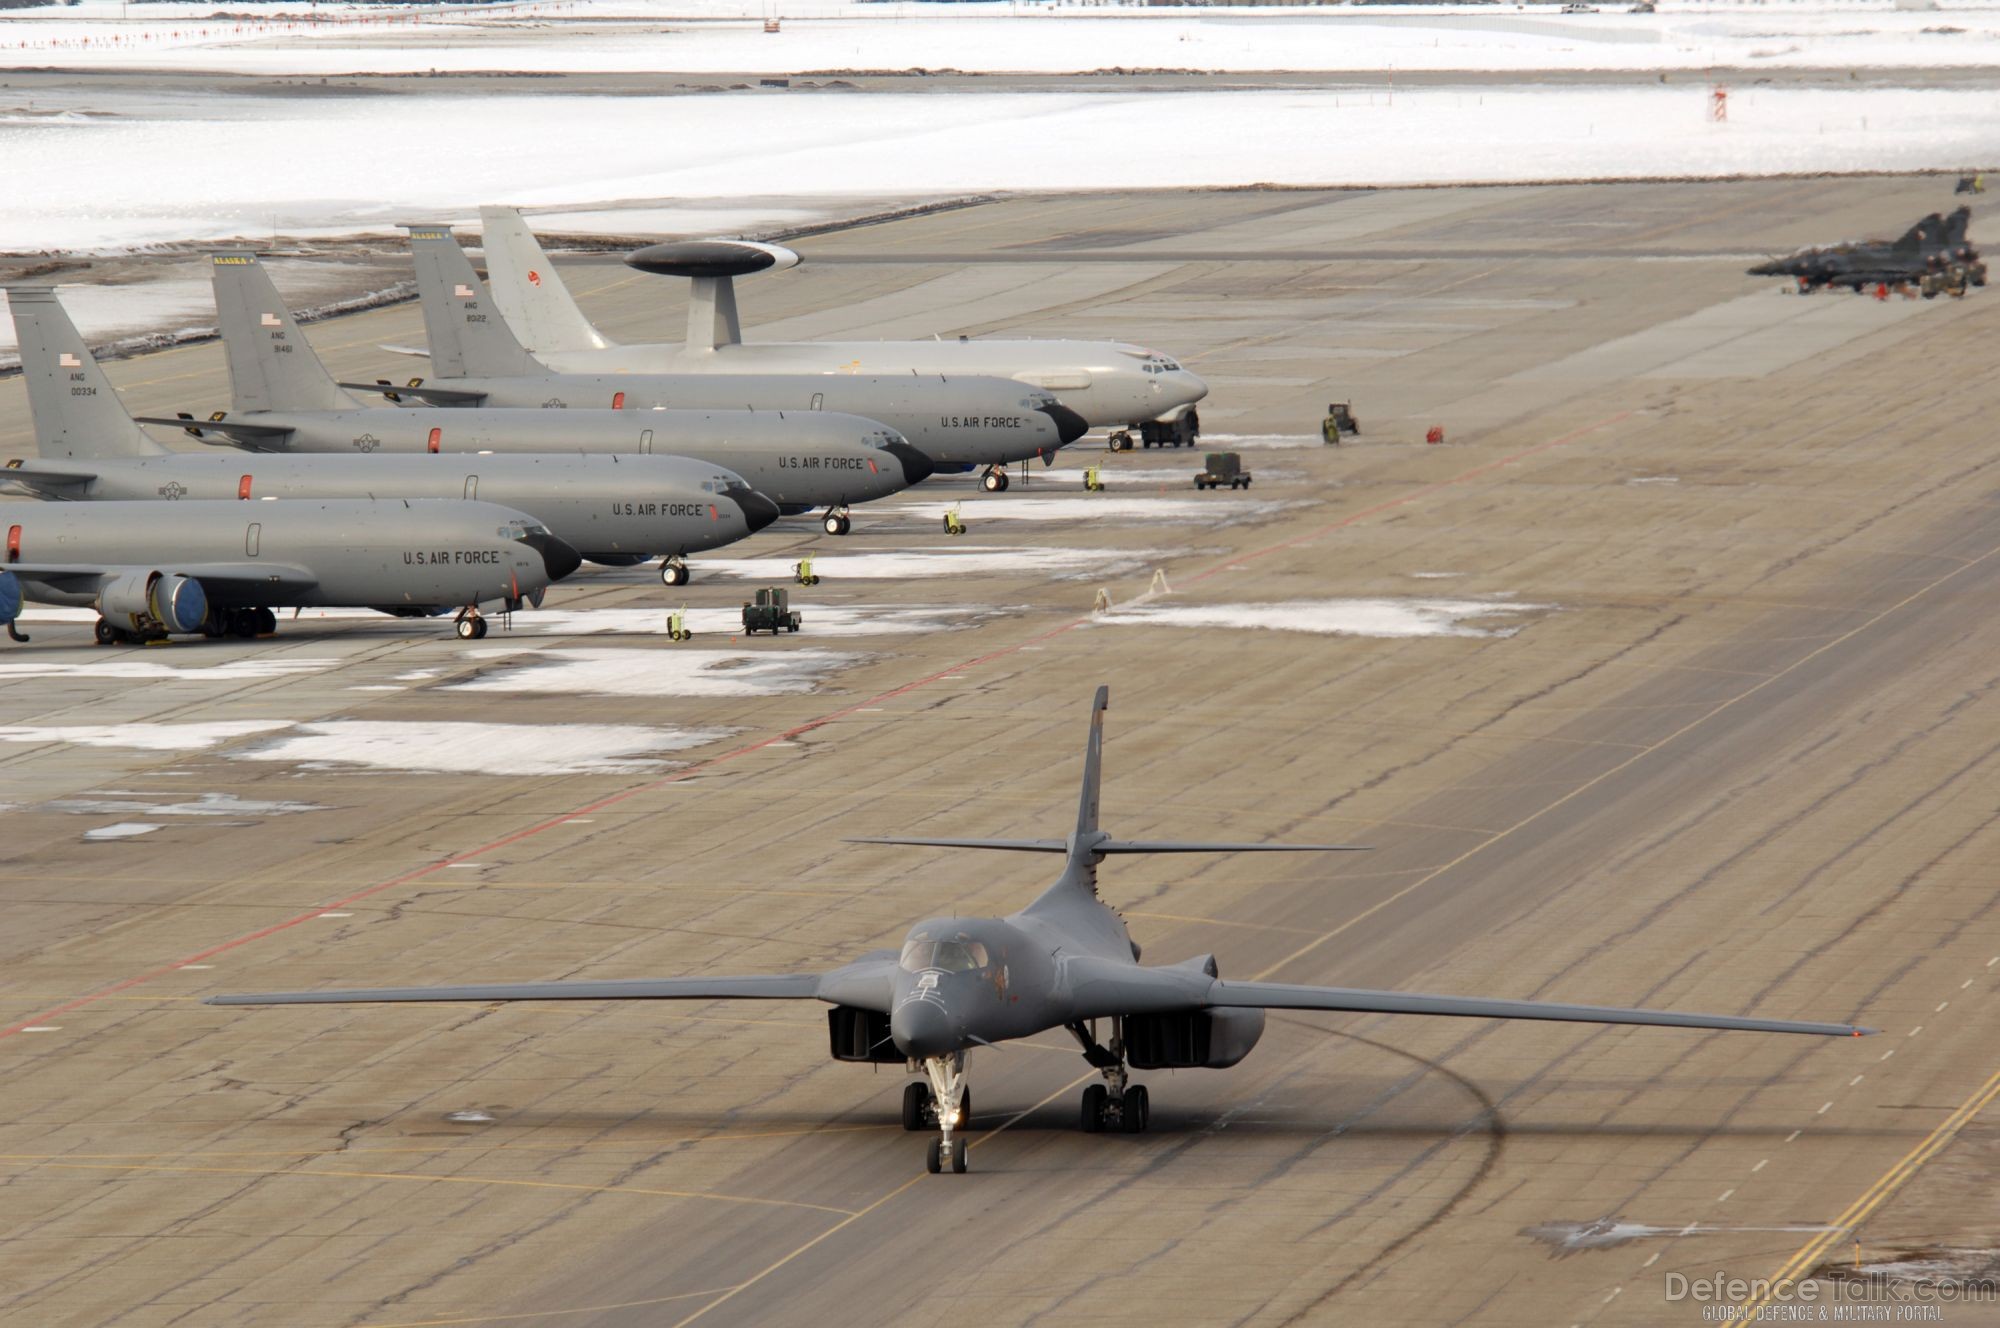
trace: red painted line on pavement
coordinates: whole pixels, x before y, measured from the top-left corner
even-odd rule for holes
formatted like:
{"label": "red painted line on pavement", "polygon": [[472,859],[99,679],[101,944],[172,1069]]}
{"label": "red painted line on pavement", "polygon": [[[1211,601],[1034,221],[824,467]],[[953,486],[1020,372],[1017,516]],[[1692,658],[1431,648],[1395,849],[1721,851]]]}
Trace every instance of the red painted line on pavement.
{"label": "red painted line on pavement", "polygon": [[[437,860],[260,929],[214,945],[176,961],[141,972],[0,1029],[0,1038],[6,1038],[180,970],[312,921],[330,913],[545,832],[580,817],[586,816],[815,730],[860,711],[934,683],[945,676],[974,668],[1058,637],[1092,620],[1086,615],[832,711],[752,743],[724,752],[642,785],[618,792],[448,857]],[[1293,538],[1230,559],[1188,580],[1193,585],[1222,571],[1322,537],[1373,516],[1561,446],[1630,417],[1632,411],[1625,411],[1547,442],[1419,488]]]}

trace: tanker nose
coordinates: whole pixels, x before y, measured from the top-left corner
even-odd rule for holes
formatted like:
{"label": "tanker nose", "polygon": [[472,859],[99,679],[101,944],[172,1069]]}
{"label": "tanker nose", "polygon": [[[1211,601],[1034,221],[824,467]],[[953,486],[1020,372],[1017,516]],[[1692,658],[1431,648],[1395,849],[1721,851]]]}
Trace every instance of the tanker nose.
{"label": "tanker nose", "polygon": [[891,1018],[891,1037],[898,1051],[907,1057],[917,1058],[944,1055],[957,1049],[948,1014],[940,1005],[926,999],[910,999],[893,1011]]}
{"label": "tanker nose", "polygon": [[1089,424],[1083,415],[1057,402],[1039,408],[1057,425],[1061,445],[1065,446],[1088,433]]}
{"label": "tanker nose", "polygon": [[906,442],[897,441],[884,444],[884,449],[900,463],[910,485],[918,484],[936,472],[936,465],[928,455]]}
{"label": "tanker nose", "polygon": [[539,531],[521,536],[521,541],[539,553],[543,560],[550,582],[560,581],[575,571],[582,563],[582,557],[572,546],[546,531]]}
{"label": "tanker nose", "polygon": [[753,490],[732,492],[731,496],[743,511],[751,534],[759,531],[775,522],[781,514],[780,508],[772,500]]}

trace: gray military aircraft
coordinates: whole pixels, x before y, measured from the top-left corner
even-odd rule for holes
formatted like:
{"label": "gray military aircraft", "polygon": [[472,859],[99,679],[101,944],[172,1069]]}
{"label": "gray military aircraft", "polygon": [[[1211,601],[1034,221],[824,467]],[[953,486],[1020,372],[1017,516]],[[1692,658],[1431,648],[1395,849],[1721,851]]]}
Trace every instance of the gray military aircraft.
{"label": "gray military aircraft", "polygon": [[1985,285],[1985,268],[1966,238],[1971,209],[1961,206],[1948,218],[1933,212],[1921,219],[1894,241],[1874,240],[1808,248],[1749,268],[1747,275],[1791,277],[1800,294],[1809,294],[1819,288],[1844,286],[1860,294],[1872,289],[1884,297],[1890,290],[1916,288],[1928,299],[1943,293],[1963,294],[1968,284]]}
{"label": "gray military aircraft", "polygon": [[933,473],[933,462],[892,430],[873,420],[843,413],[789,414],[726,409],[640,411],[573,410],[558,416],[531,409],[417,407],[394,410],[365,405],[339,385],[316,356],[254,253],[229,252],[211,258],[217,309],[231,375],[232,409],[203,419],[142,417],[142,423],[177,425],[201,440],[213,435],[243,448],[272,452],[591,453],[687,457],[734,471],[784,512],[795,514],[825,506],[824,529],[842,535],[851,527],[850,506],[896,493]]}
{"label": "gray military aircraft", "polygon": [[[954,1133],[971,1119],[964,1063],[969,1050],[1058,1029],[1067,1029],[1104,1080],[1084,1090],[1081,1129],[1142,1132],[1150,1120],[1147,1088],[1129,1083],[1128,1069],[1229,1068],[1257,1045],[1270,1009],[1415,1014],[1848,1036],[1874,1031],[1847,1025],[1637,1009],[1220,980],[1212,954],[1164,966],[1145,966],[1123,920],[1097,893],[1097,868],[1108,855],[1194,852],[1341,851],[1350,846],[1117,840],[1098,826],[1103,726],[1109,688],[1099,687],[1092,704],[1075,829],[1065,839],[864,838],[848,842],[1054,853],[1066,860],[1059,878],[1023,910],[1003,918],[937,917],[912,928],[901,951],[880,950],[827,973],[367,989],[213,996],[207,1003],[222,1005],[403,1002],[497,1002],[559,1000],[815,1000],[827,1003],[831,1055],[844,1062],[904,1063],[926,1076],[905,1089],[902,1118],[906,1130],[938,1125],[925,1159],[930,1172],[966,1170],[965,1144]],[[1109,1041],[1098,1039],[1099,1021],[1109,1022]]]}
{"label": "gray military aircraft", "polygon": [[449,229],[441,226],[410,226],[411,245],[435,380],[399,388],[379,383],[376,389],[449,403],[525,406],[589,405],[643,411],[669,407],[752,408],[792,418],[824,410],[844,410],[889,425],[943,469],[969,470],[984,465],[986,489],[1007,488],[1007,463],[1037,457],[1051,465],[1056,451],[1088,430],[1088,422],[1044,391],[1002,378],[917,375],[554,373],[525,350],[493,308],[484,284]]}
{"label": "gray military aircraft", "polygon": [[779,508],[732,472],[705,462],[672,456],[466,455],[368,457],[355,455],[225,456],[175,453],[146,435],[130,417],[78,331],[49,287],[13,287],[8,293],[41,458],[8,460],[0,482],[12,491],[58,500],[108,500],[302,498],[479,498],[528,512],[591,561],[628,566],[659,555],[668,585],[688,580],[685,556],[735,542],[778,519]]}
{"label": "gray military aircraft", "polygon": [[486,260],[497,306],[534,355],[552,369],[574,373],[643,373],[974,374],[1008,378],[1046,389],[1093,426],[1117,429],[1114,446],[1129,445],[1129,428],[1149,445],[1192,443],[1200,431],[1196,404],[1207,395],[1207,385],[1169,356],[1131,344],[1057,339],[966,339],[911,341],[743,342],[733,283],[736,276],[797,266],[801,256],[788,248],[745,241],[715,240],[658,244],[636,251],[626,261],[640,271],[688,278],[693,281],[685,342],[619,345],[599,331],[583,313],[519,212],[511,207],[483,207],[481,213]]}
{"label": "gray military aircraft", "polygon": [[581,557],[531,516],[496,504],[459,499],[19,503],[5,505],[6,563],[0,567],[0,617],[11,633],[22,601],[97,609],[96,639],[102,644],[158,639],[177,634],[257,636],[275,631],[278,607],[367,607],[397,616],[434,616],[457,610],[456,635],[469,641],[487,634],[481,606],[498,602],[512,612],[576,569]]}

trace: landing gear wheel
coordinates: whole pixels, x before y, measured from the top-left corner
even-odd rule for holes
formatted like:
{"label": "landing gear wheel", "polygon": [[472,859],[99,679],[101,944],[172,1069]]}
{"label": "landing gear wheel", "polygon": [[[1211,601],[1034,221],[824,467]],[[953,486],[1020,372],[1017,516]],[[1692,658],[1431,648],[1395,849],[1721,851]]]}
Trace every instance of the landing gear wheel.
{"label": "landing gear wheel", "polygon": [[928,1143],[926,1155],[926,1169],[931,1174],[939,1174],[942,1168],[942,1140],[934,1136]]}
{"label": "landing gear wheel", "polygon": [[967,1170],[967,1145],[963,1139],[954,1139],[951,1146],[950,1161],[951,1169],[954,1174],[965,1174]]}
{"label": "landing gear wheel", "polygon": [[242,639],[253,639],[257,634],[257,620],[254,610],[237,610],[232,613],[229,630],[235,636]]}
{"label": "landing gear wheel", "polygon": [[1105,1107],[1109,1096],[1106,1087],[1102,1083],[1090,1085],[1084,1090],[1081,1101],[1081,1114],[1080,1125],[1083,1132],[1090,1133],[1101,1132],[1104,1125]]}
{"label": "landing gear wheel", "polygon": [[1134,1085],[1127,1088],[1122,1101],[1121,1124],[1124,1133],[1135,1134],[1144,1132],[1149,1126],[1149,1099],[1147,1089],[1143,1086]]}
{"label": "landing gear wheel", "polygon": [[269,635],[275,633],[277,626],[277,619],[275,614],[270,608],[261,608],[254,611],[254,628],[257,635]]}
{"label": "landing gear wheel", "polygon": [[913,1082],[906,1085],[902,1105],[902,1126],[907,1131],[914,1132],[926,1129],[932,1100],[930,1089],[925,1084]]}
{"label": "landing gear wheel", "polygon": [[982,487],[989,492],[1002,492],[1007,490],[1011,484],[1008,474],[1003,470],[995,468],[989,468],[982,477]]}
{"label": "landing gear wheel", "polygon": [[1129,431],[1120,430],[1110,434],[1107,443],[1108,450],[1113,452],[1128,451],[1132,449],[1133,443]]}
{"label": "landing gear wheel", "polygon": [[457,620],[455,624],[455,634],[461,640],[471,640],[476,639],[482,634],[479,629],[484,624],[480,618],[464,617]]}
{"label": "landing gear wheel", "polygon": [[691,579],[691,573],[686,564],[670,558],[661,565],[660,577],[663,584],[667,586],[677,586],[686,585]]}
{"label": "landing gear wheel", "polygon": [[961,1093],[958,1122],[956,1122],[955,1129],[962,1130],[970,1130],[972,1126],[972,1097],[968,1088]]}
{"label": "landing gear wheel", "polygon": [[825,533],[831,536],[837,536],[846,533],[847,523],[843,518],[836,514],[830,514],[824,518],[822,523]]}
{"label": "landing gear wheel", "polygon": [[116,641],[117,631],[107,620],[100,618],[96,623],[94,629],[95,641],[101,646],[111,646]]}

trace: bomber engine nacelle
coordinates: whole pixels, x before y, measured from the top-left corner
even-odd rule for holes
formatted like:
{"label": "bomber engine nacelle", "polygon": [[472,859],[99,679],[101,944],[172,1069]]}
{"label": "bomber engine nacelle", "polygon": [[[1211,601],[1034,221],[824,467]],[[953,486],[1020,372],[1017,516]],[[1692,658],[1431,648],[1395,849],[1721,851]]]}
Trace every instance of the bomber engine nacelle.
{"label": "bomber engine nacelle", "polygon": [[201,584],[194,578],[156,571],[118,576],[101,590],[96,608],[106,619],[143,634],[154,633],[184,634],[199,631],[208,616],[209,605]]}
{"label": "bomber engine nacelle", "polygon": [[835,1006],[827,1012],[831,1056],[839,1061],[887,1064],[902,1064],[906,1059],[895,1045],[891,1036],[890,1016],[884,1013],[845,1006]]}
{"label": "bomber engine nacelle", "polygon": [[1266,1016],[1264,1009],[1233,1008],[1181,1013],[1127,1016],[1121,1021],[1128,1062],[1137,1069],[1204,1068],[1226,1069],[1237,1064],[1255,1047],[1265,1030]]}
{"label": "bomber engine nacelle", "polygon": [[[1125,1017],[1120,1024],[1129,1063],[1139,1069],[1186,1068],[1229,1068],[1240,1062],[1259,1042],[1267,1024],[1265,1010],[1253,1008],[1233,1008]],[[1173,966],[1193,969],[1215,979],[1220,973],[1213,955],[1200,955]]]}

